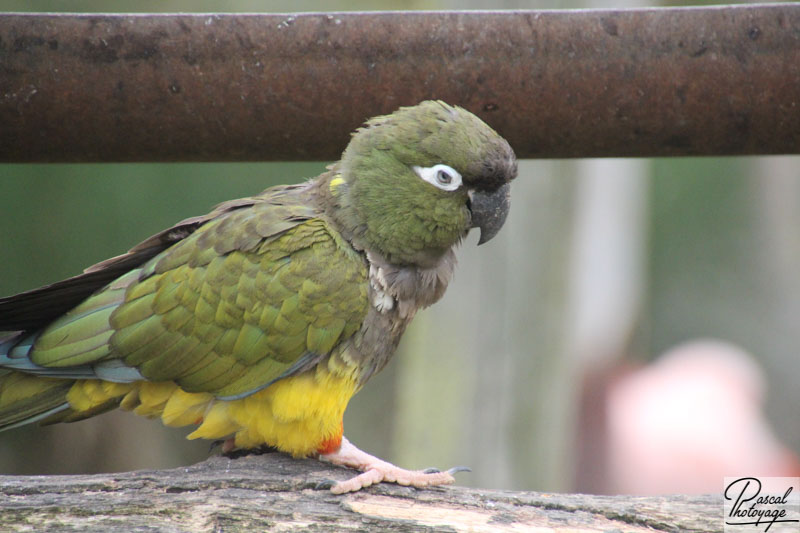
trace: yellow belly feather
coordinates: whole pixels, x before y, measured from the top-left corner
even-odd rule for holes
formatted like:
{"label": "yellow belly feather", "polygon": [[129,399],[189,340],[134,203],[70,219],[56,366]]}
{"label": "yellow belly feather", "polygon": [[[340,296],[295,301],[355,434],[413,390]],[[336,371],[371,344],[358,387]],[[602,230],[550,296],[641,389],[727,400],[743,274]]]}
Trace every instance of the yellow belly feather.
{"label": "yellow belly feather", "polygon": [[173,382],[138,382],[126,384],[105,382],[97,380],[82,380],[75,383],[66,397],[74,411],[87,411],[112,399],[122,396],[121,407],[146,417],[160,417],[165,425],[176,427],[196,424],[200,426],[187,438],[222,439],[234,436],[237,448],[252,448],[265,444],[299,457],[316,453],[324,443],[341,435],[343,414],[350,399],[357,390],[357,382],[351,373],[340,373],[321,366],[299,375],[279,380],[265,389],[238,400],[217,400],[209,393],[186,393]]}

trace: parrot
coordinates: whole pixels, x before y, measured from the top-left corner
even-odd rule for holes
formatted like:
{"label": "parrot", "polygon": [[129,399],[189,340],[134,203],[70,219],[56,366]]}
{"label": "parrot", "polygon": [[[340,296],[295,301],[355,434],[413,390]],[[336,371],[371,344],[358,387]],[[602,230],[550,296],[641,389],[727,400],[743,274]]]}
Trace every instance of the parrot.
{"label": "parrot", "polygon": [[223,202],[206,215],[188,218],[140,243],[126,253],[101,262],[66,280],[0,299],[0,431],[31,423],[49,424],[82,420],[118,408],[162,421],[167,427],[193,426],[188,438],[222,442],[224,451],[272,448],[298,458],[312,457],[359,472],[326,488],[339,495],[384,481],[421,488],[453,483],[455,470],[406,470],[360,450],[343,436],[343,414],[352,396],[390,360],[404,331],[417,312],[441,299],[455,271],[455,249],[473,227],[480,230],[479,245],[491,240],[503,226],[509,210],[511,181],[518,175],[516,157],[508,142],[478,117],[461,107],[430,100],[369,119],[353,133],[339,160],[315,178],[296,184],[273,187],[251,197]]}

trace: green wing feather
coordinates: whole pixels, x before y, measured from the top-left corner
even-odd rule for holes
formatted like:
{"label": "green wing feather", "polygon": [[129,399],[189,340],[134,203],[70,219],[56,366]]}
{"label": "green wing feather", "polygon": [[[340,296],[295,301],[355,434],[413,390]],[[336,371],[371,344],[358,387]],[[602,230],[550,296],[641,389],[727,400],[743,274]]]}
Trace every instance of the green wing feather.
{"label": "green wing feather", "polygon": [[257,201],[218,215],[138,268],[121,277],[49,325],[37,339],[29,356],[33,363],[48,368],[67,368],[82,364],[99,367],[119,359],[150,381],[174,380],[187,392],[209,392],[219,397],[242,397],[317,361],[359,330],[367,311],[367,267],[363,258],[311,209],[294,187],[266,191]]}

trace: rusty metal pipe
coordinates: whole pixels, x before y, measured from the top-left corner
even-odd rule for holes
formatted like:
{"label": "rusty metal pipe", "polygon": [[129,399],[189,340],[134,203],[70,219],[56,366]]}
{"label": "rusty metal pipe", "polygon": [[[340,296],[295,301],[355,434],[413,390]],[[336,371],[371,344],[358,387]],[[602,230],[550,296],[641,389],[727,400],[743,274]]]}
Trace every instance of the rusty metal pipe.
{"label": "rusty metal pipe", "polygon": [[507,138],[521,157],[645,156],[800,153],[800,4],[694,8],[570,11],[356,13],[277,15],[92,15],[0,14],[0,162],[84,161],[334,160],[348,142],[348,134],[367,117],[430,98],[439,98],[475,111]]}

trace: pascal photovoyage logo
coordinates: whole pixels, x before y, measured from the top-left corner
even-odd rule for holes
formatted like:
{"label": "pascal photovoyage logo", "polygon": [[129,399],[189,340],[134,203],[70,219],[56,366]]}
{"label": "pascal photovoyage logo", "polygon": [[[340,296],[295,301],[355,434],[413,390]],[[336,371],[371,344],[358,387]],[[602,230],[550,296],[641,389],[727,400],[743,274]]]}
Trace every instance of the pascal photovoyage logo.
{"label": "pascal photovoyage logo", "polygon": [[800,478],[794,477],[725,477],[724,482],[723,502],[724,510],[724,533],[748,533],[752,532],[775,533],[800,533]]}

